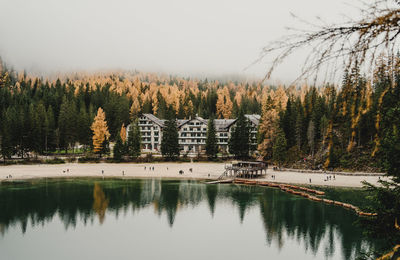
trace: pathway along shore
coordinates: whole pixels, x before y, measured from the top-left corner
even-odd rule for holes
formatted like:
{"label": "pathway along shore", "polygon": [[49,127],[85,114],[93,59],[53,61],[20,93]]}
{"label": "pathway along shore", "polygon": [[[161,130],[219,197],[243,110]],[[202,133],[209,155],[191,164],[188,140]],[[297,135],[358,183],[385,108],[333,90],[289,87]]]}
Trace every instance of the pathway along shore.
{"label": "pathway along shore", "polygon": [[[199,162],[197,163],[120,163],[116,164],[108,163],[71,163],[52,165],[47,164],[29,165],[18,165],[0,166],[0,181],[8,181],[7,176],[11,175],[13,180],[22,180],[38,178],[82,177],[113,177],[136,178],[169,178],[192,179],[212,179],[216,180],[224,171],[225,163],[217,163]],[[315,172],[311,173],[290,171],[288,170],[278,171],[268,168],[267,175],[256,180],[261,181],[267,181],[273,183],[282,183],[298,185],[334,186],[341,187],[363,187],[362,181],[366,181],[372,184],[378,184],[379,179],[387,180],[387,177],[373,175],[369,174],[357,173],[357,175],[335,175],[335,178],[327,179],[327,173]],[[270,177],[274,174],[275,178]]]}

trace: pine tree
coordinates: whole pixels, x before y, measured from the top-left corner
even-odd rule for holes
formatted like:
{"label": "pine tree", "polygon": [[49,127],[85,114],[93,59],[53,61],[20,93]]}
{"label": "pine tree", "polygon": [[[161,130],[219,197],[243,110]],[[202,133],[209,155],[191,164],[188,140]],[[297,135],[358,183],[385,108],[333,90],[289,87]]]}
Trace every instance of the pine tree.
{"label": "pine tree", "polygon": [[64,96],[60,109],[58,120],[59,131],[60,137],[60,144],[64,149],[65,147],[66,153],[69,146],[73,146],[76,140],[76,129],[78,128],[76,120],[77,118],[77,113],[76,109],[75,102],[68,100],[66,96]]}
{"label": "pine tree", "polygon": [[288,147],[292,147],[296,144],[296,140],[295,138],[296,136],[295,129],[293,126],[294,122],[295,124],[296,116],[295,106],[293,103],[292,98],[289,98],[287,102],[286,109],[281,119],[281,127],[285,134],[288,143]]}
{"label": "pine tree", "polygon": [[56,132],[55,125],[55,120],[53,111],[52,106],[49,106],[48,110],[47,111],[47,115],[46,117],[48,122],[47,126],[48,126],[47,132],[46,147],[46,151],[53,150],[56,148],[56,141],[55,130]]}
{"label": "pine tree", "polygon": [[176,157],[178,157],[180,152],[178,140],[178,131],[176,121],[175,119],[170,119],[165,122],[165,124],[163,130],[161,149],[162,156],[165,157],[170,160],[176,159]]}
{"label": "pine tree", "polygon": [[91,124],[90,120],[89,115],[87,112],[85,104],[82,104],[80,108],[79,114],[77,120],[77,126],[78,124],[77,133],[77,138],[81,145],[87,146],[90,145],[91,141],[91,130],[90,128]]}
{"label": "pine tree", "polygon": [[250,145],[250,129],[246,118],[244,115],[243,110],[238,111],[240,112],[238,117],[231,133],[231,136],[229,140],[229,152],[235,156],[237,158],[242,158],[244,159],[249,157]]}
{"label": "pine tree", "polygon": [[14,108],[8,108],[4,114],[1,122],[2,126],[0,134],[0,151],[4,161],[8,158],[9,158],[13,155],[15,151],[14,149],[15,145],[12,140],[12,136],[13,118],[15,118],[16,114],[16,112]]}
{"label": "pine tree", "polygon": [[46,141],[48,133],[48,123],[46,111],[44,104],[41,101],[36,108],[35,115],[35,120],[36,136],[37,142],[36,151],[41,154],[43,154],[43,152],[46,148]]}
{"label": "pine tree", "polygon": [[295,130],[296,140],[296,144],[298,149],[301,150],[303,142],[304,142],[303,134],[303,130],[304,118],[302,109],[301,108],[298,112],[295,124]]}
{"label": "pine tree", "polygon": [[124,153],[124,146],[122,142],[121,137],[118,135],[117,134],[116,141],[116,142],[113,149],[113,156],[114,160],[119,161],[121,161],[122,157]]}
{"label": "pine tree", "polygon": [[216,131],[213,117],[208,120],[207,136],[206,139],[206,143],[205,147],[207,156],[212,159],[216,158],[217,157],[218,149],[216,133]]}
{"label": "pine tree", "polygon": [[128,155],[132,158],[136,158],[140,156],[141,140],[140,130],[138,124],[138,119],[136,119],[130,126],[128,131],[128,135],[126,144],[126,148]]}
{"label": "pine tree", "polygon": [[279,167],[280,167],[285,160],[287,155],[287,142],[285,136],[285,135],[281,129],[279,129],[273,144],[273,160],[278,163]]}
{"label": "pine tree", "polygon": [[309,145],[312,157],[314,157],[315,141],[315,126],[313,120],[310,120],[309,123],[307,131],[308,147]]}
{"label": "pine tree", "polygon": [[39,140],[37,137],[39,133],[38,121],[36,117],[35,108],[32,102],[29,106],[27,114],[28,114],[28,118],[26,119],[27,133],[25,143],[28,149],[28,150],[38,152]]}
{"label": "pine tree", "polygon": [[108,129],[107,123],[105,119],[105,114],[101,106],[98,110],[97,114],[91,127],[91,129],[93,132],[93,142],[94,152],[99,154],[106,153],[107,151],[108,140],[110,136]]}

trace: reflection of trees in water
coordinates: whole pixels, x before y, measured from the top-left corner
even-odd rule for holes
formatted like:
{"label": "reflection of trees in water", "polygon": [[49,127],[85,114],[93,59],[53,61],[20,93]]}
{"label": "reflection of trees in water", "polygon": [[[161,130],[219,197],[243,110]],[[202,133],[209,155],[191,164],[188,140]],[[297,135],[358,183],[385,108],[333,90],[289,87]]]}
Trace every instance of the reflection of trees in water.
{"label": "reflection of trees in water", "polygon": [[357,217],[353,214],[340,208],[313,202],[308,200],[290,195],[275,189],[251,186],[225,185],[207,185],[192,181],[160,180],[156,179],[134,180],[92,180],[78,179],[71,181],[65,180],[42,182],[28,182],[18,185],[0,185],[0,231],[3,235],[10,225],[19,224],[24,233],[28,222],[34,225],[44,224],[58,214],[66,228],[75,227],[78,218],[85,223],[92,222],[98,215],[100,223],[103,223],[106,214],[114,214],[118,217],[121,212],[126,212],[130,209],[134,212],[146,207],[153,206],[157,214],[161,216],[165,212],[170,226],[173,225],[176,215],[180,208],[190,206],[194,207],[206,199],[211,215],[215,214],[216,206],[218,201],[231,203],[238,208],[240,221],[242,222],[248,210],[255,207],[259,207],[266,235],[266,240],[269,245],[274,241],[281,247],[284,245],[286,236],[304,245],[305,250],[310,250],[315,254],[322,245],[326,258],[330,258],[340,246],[334,244],[336,240],[340,242],[345,258],[349,259],[364,246],[360,232],[354,228],[353,224]]}
{"label": "reflection of trees in water", "polygon": [[206,191],[205,189],[206,195],[206,196],[210,211],[212,216],[213,216],[215,211],[216,197],[217,199],[219,185],[206,185]]}
{"label": "reflection of trees in water", "polygon": [[109,203],[109,199],[107,199],[103,190],[99,184],[97,183],[94,184],[93,197],[93,209],[97,214],[99,218],[99,222],[102,223],[103,223],[105,217],[105,213]]}
{"label": "reflection of trees in water", "polygon": [[173,224],[175,219],[175,215],[177,210],[179,206],[179,191],[180,185],[177,185],[172,182],[166,181],[165,182],[161,182],[161,190],[160,195],[157,199],[156,197],[155,209],[158,214],[161,215],[162,211],[166,211],[169,224],[171,227]]}
{"label": "reflection of trees in water", "polygon": [[[312,202],[306,199],[290,195],[278,190],[266,190],[265,195],[259,197],[261,214],[266,234],[266,240],[269,245],[275,240],[280,248],[283,246],[285,236],[303,243],[306,250],[311,250],[315,255],[320,246],[324,247],[325,258],[332,257],[335,251],[335,239],[340,240],[345,259],[350,259],[354,258],[354,253],[360,251],[364,244],[361,230],[354,228],[354,223],[357,217],[353,213],[337,207],[327,205],[322,203]],[[339,214],[338,215],[338,211],[343,211]]]}
{"label": "reflection of trees in water", "polygon": [[247,210],[257,204],[257,194],[260,190],[260,188],[259,187],[251,186],[235,185],[235,186],[223,193],[224,194],[226,195],[232,200],[233,204],[238,206],[239,211],[239,215],[241,223],[243,222],[246,210]]}

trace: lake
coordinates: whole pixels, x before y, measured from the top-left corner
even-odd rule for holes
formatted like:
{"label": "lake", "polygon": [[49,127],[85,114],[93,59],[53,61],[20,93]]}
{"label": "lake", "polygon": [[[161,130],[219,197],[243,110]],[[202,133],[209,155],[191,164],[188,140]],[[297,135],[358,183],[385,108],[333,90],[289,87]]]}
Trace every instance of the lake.
{"label": "lake", "polygon": [[268,187],[229,185],[208,185],[197,181],[149,179],[46,179],[0,184],[0,259],[185,259],[332,259],[355,259],[361,252],[374,250],[374,242],[363,237],[361,228],[355,224],[358,218],[353,212],[336,206],[315,202]]}

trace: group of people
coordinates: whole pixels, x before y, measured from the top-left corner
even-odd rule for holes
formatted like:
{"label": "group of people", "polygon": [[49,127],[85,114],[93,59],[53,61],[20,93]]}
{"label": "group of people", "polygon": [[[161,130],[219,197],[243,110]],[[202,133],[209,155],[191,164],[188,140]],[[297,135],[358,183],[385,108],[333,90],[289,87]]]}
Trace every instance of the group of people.
{"label": "group of people", "polygon": [[69,173],[69,169],[68,168],[65,170],[63,170],[63,173]]}
{"label": "group of people", "polygon": [[323,180],[326,181],[332,180],[332,176],[334,181],[335,179],[335,175],[331,176],[333,175],[329,175],[325,177],[327,178]]}
{"label": "group of people", "polygon": [[271,175],[271,178],[275,180],[276,176],[275,175]]}
{"label": "group of people", "polygon": [[12,175],[10,173],[7,177],[6,175],[6,179],[12,178]]}
{"label": "group of people", "polygon": [[[154,171],[154,166],[150,167],[152,166],[148,167],[149,171],[150,170]],[[148,169],[147,168],[146,166],[144,166],[144,170]],[[167,167],[167,169],[168,169],[168,168]]]}

